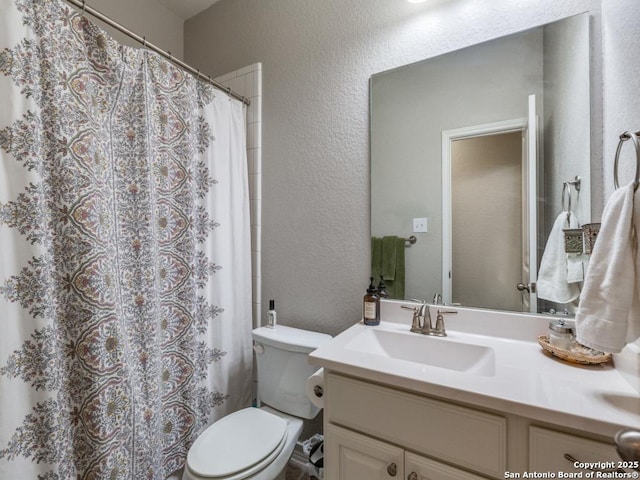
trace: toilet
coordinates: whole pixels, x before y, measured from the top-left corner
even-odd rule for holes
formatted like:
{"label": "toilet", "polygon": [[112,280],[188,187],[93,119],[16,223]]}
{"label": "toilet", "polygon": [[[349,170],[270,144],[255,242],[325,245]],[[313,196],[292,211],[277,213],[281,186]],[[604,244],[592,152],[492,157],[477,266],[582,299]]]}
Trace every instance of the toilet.
{"label": "toilet", "polygon": [[285,468],[293,452],[302,429],[304,419],[314,418],[320,409],[311,403],[306,394],[306,380],[316,369],[308,363],[308,354],[330,339],[330,335],[279,325],[275,328],[260,327],[252,331],[257,364],[257,393],[261,408],[246,408],[230,414],[215,422],[200,435],[189,450],[182,480],[273,480],[284,478]]}

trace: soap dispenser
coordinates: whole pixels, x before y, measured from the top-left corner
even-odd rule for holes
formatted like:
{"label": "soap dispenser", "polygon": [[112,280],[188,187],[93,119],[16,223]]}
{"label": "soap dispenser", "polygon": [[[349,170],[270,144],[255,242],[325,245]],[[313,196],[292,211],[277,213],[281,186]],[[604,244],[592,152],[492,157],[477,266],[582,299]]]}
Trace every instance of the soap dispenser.
{"label": "soap dispenser", "polygon": [[378,294],[381,299],[384,298],[388,298],[389,296],[386,283],[384,281],[384,276],[380,274],[380,280],[377,287]]}
{"label": "soap dispenser", "polygon": [[380,299],[375,285],[374,284],[374,278],[370,276],[370,284],[363,299],[363,321],[365,325],[370,325],[372,326],[379,325],[380,321]]}

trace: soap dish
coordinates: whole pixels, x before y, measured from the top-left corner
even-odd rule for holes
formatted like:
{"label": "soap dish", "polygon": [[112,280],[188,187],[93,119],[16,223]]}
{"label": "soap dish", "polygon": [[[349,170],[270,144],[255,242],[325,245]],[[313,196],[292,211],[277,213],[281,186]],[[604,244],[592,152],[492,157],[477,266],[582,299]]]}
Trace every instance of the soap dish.
{"label": "soap dish", "polygon": [[580,344],[576,343],[568,350],[554,346],[549,343],[549,339],[547,335],[542,335],[538,337],[538,342],[544,350],[561,359],[569,362],[586,365],[595,364],[599,364],[609,362],[612,358],[611,354],[595,350]]}

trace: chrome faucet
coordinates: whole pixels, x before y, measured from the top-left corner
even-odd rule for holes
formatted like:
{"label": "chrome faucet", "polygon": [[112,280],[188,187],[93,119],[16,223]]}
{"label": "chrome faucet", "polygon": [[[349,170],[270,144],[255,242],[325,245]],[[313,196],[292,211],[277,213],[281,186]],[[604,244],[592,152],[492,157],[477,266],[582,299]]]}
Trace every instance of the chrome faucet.
{"label": "chrome faucet", "polygon": [[435,293],[433,299],[433,304],[435,305],[439,305],[443,304],[442,301],[442,295],[439,293]]}
{"label": "chrome faucet", "polygon": [[401,305],[401,308],[411,310],[413,311],[412,325],[410,331],[416,333],[433,336],[438,336],[443,337],[447,335],[445,328],[443,314],[457,314],[456,311],[437,310],[436,324],[433,327],[429,305],[422,300],[420,306],[413,306]]}

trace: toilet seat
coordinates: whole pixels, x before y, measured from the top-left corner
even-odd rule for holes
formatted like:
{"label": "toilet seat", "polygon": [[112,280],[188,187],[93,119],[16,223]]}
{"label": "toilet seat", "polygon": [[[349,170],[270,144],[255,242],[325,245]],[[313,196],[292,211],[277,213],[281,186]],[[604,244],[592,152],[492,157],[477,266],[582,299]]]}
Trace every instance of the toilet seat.
{"label": "toilet seat", "polygon": [[287,423],[285,419],[257,408],[245,408],[225,417],[208,427],[196,440],[187,455],[187,468],[195,475],[209,479],[241,480],[262,469],[281,453],[287,439]]}

